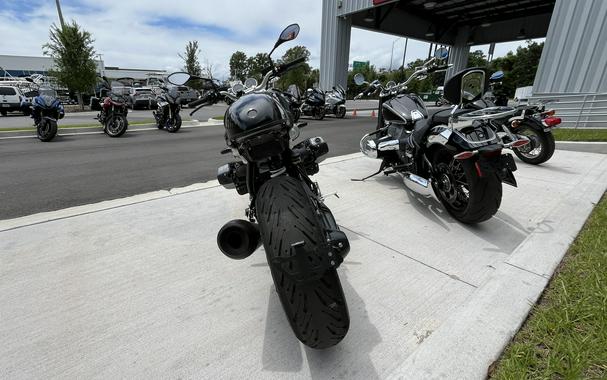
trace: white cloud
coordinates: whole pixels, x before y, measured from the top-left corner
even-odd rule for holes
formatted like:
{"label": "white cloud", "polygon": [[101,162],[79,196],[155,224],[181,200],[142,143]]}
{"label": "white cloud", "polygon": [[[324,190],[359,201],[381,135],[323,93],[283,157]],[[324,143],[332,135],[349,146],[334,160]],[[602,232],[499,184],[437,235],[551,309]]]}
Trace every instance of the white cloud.
{"label": "white cloud", "polygon": [[[320,51],[321,2],[305,0],[249,0],[196,1],[182,0],[163,1],[157,0],[107,0],[103,2],[96,0],[62,0],[65,20],[73,19],[94,35],[96,51],[102,54],[106,66],[134,68],[177,70],[183,65],[177,53],[182,52],[188,40],[198,40],[202,50],[202,59],[207,59],[215,65],[220,76],[227,76],[229,57],[234,51],[241,50],[249,55],[270,50],[277,35],[283,27],[292,22],[298,22],[302,28],[297,42],[288,44],[278,50],[276,56],[281,55],[290,45],[299,44],[307,46],[311,52],[311,64],[318,68]],[[0,54],[42,56],[42,45],[48,41],[48,30],[50,25],[58,21],[54,1],[42,1],[25,14],[16,15],[14,10],[22,0],[0,0]],[[350,60],[368,60],[378,67],[389,67],[394,36],[354,29],[352,33]],[[420,41],[408,40],[407,61],[427,56],[428,44]],[[183,20],[189,25],[203,25],[207,28],[183,28],[177,20],[171,25],[152,26],[151,22],[160,18]],[[394,67],[401,65],[404,39],[394,44]]]}

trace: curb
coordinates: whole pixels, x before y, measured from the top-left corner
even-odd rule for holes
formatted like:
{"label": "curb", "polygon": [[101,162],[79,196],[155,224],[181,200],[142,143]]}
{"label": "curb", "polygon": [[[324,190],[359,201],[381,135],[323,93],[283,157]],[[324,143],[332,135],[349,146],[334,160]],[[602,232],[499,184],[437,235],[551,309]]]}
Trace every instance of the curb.
{"label": "curb", "polygon": [[[599,174],[598,180],[590,181],[587,176],[568,193],[566,202],[558,205],[542,220],[538,222],[537,227],[476,291],[465,304],[460,306],[451,317],[396,369],[388,377],[394,379],[410,378],[439,379],[486,379],[490,365],[500,358],[502,352],[518,331],[548,283],[554,272],[595,206],[607,189],[607,156],[601,159],[590,171]],[[547,242],[542,233],[551,229],[556,239]]]}

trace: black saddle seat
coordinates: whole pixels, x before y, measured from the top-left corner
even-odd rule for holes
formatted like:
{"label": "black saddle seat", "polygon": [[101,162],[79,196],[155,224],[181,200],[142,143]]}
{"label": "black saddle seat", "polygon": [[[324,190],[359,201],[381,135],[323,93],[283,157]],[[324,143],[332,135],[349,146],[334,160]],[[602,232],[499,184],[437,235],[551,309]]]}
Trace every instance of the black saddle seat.
{"label": "black saddle seat", "polygon": [[419,146],[423,140],[424,137],[430,129],[434,126],[442,124],[448,124],[449,118],[451,114],[451,107],[447,107],[433,110],[428,113],[428,118],[421,120],[417,121],[412,134],[415,144]]}

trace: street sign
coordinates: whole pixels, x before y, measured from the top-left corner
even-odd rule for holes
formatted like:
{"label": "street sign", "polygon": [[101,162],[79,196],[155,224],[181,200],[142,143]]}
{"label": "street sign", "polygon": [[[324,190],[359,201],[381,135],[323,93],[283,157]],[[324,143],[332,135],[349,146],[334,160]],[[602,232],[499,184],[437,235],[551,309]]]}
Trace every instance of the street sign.
{"label": "street sign", "polygon": [[353,70],[362,69],[367,68],[369,65],[369,61],[364,62],[362,61],[353,61],[353,65],[352,66]]}

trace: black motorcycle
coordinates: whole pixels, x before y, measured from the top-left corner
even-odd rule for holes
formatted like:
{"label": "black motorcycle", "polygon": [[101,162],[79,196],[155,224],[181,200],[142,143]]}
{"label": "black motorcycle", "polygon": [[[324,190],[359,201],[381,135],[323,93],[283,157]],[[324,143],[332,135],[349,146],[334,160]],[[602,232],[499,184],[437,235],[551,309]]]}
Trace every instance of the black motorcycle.
{"label": "black motorcycle", "polygon": [[311,88],[306,91],[304,96],[303,103],[300,109],[302,115],[310,116],[317,120],[322,120],[324,117],[326,112],[325,103],[325,96],[324,92],[317,88]]}
{"label": "black motorcycle", "polygon": [[[232,220],[223,226],[217,236],[218,246],[225,255],[233,259],[244,259],[253,253],[262,241],[277,292],[292,329],[300,341],[313,348],[325,348],[335,345],[343,339],[349,329],[349,316],[345,297],[336,271],[349,251],[349,243],[346,236],[339,228],[331,212],[324,203],[318,185],[309,178],[320,170],[318,163],[328,152],[328,144],[320,137],[309,138],[290,148],[291,142],[297,138],[303,123],[295,124],[289,109],[289,103],[281,91],[268,88],[268,83],[304,62],[305,57],[289,63],[274,65],[268,69],[260,85],[238,98],[226,111],[224,121],[226,143],[229,148],[221,153],[232,153],[238,160],[218,168],[218,182],[227,188],[235,188],[240,195],[249,194],[250,204],[246,211],[247,220]],[[213,104],[223,99],[220,90],[208,80],[208,90],[204,97],[189,105],[196,108],[192,114],[202,107]],[[299,25],[293,24],[284,29],[269,56],[282,43],[295,39],[299,31]],[[171,83],[181,85],[194,78],[186,73],[174,73],[167,78]]]}
{"label": "black motorcycle", "polygon": [[[425,196],[431,196],[431,187],[449,213],[456,219],[464,223],[479,223],[492,217],[500,206],[502,194],[502,182],[516,186],[516,181],[512,172],[517,169],[511,154],[502,154],[503,144],[488,122],[496,115],[479,112],[475,114],[464,107],[480,98],[486,85],[485,71],[474,68],[463,70],[451,78],[444,87],[445,99],[458,106],[428,112],[422,100],[418,96],[407,91],[407,84],[416,78],[423,78],[431,73],[446,70],[450,65],[439,66],[447,56],[446,49],[438,49],[435,56],[420,67],[402,84],[385,87],[377,81],[366,83],[360,73],[354,78],[357,85],[368,84],[368,88],[356,97],[369,96],[380,89],[377,131],[365,135],[360,142],[361,151],[367,156],[383,160],[379,170],[364,180],[380,173],[388,174],[397,173],[402,176],[407,187]],[[511,143],[519,146],[526,144],[529,140],[523,139]]]}
{"label": "black motorcycle", "polygon": [[555,110],[546,110],[545,103],[507,107],[507,97],[500,88],[503,77],[503,72],[499,71],[492,74],[489,80],[490,86],[490,91],[486,92],[482,98],[468,105],[467,108],[474,110],[487,109],[485,108],[499,109],[503,116],[493,119],[489,122],[505,145],[524,137],[530,140],[529,144],[518,147],[512,147],[513,152],[524,162],[536,165],[546,162],[551,158],[555,151],[555,140],[551,130],[561,124],[561,119],[555,116]]}
{"label": "black motorcycle", "polygon": [[161,92],[156,96],[157,108],[153,113],[156,123],[158,129],[164,129],[169,132],[172,133],[178,132],[182,124],[182,120],[180,115],[181,105],[180,107],[181,101],[180,94],[177,87],[175,86],[169,88],[165,86],[158,87]]}

